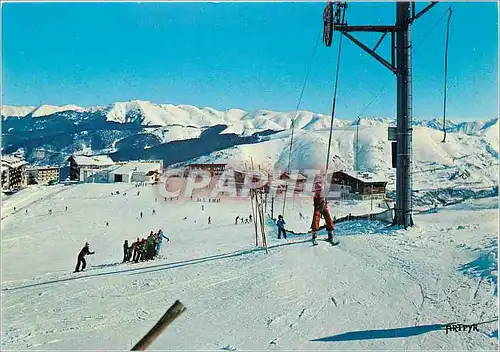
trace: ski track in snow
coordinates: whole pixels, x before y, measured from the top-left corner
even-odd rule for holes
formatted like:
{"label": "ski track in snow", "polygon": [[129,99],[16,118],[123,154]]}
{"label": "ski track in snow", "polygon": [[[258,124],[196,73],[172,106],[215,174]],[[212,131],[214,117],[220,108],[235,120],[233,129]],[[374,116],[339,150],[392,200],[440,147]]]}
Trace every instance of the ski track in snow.
{"label": "ski track in snow", "polygon": [[[483,199],[442,208],[435,212],[415,215],[416,225],[407,231],[387,228],[387,224],[364,221],[346,222],[335,225],[340,244],[334,247],[324,242],[313,248],[309,235],[290,235],[289,240],[278,240],[272,222],[268,221],[269,253],[254,247],[255,237],[253,224],[234,225],[234,218],[251,212],[250,201],[229,201],[205,204],[204,212],[198,202],[155,201],[156,191],[150,187],[141,189],[140,197],[129,185],[83,185],[27,189],[8,199],[9,214],[2,222],[2,348],[7,349],[50,350],[103,350],[130,349],[156,322],[177,298],[188,308],[152,345],[152,349],[184,350],[215,349],[235,350],[254,349],[264,350],[399,349],[492,350],[498,348],[496,323],[479,325],[480,333],[447,333],[437,325],[452,322],[471,324],[497,317],[496,268],[483,266],[485,253],[496,250],[498,209]],[[131,241],[161,227],[171,240],[161,249],[166,258],[135,264],[121,264],[123,239]],[[311,201],[288,202],[285,219],[289,228],[305,233],[310,223]],[[88,258],[88,271],[72,275],[77,253],[87,240],[96,254]],[[354,205],[341,202],[330,207],[334,216],[369,212],[370,202]],[[29,206],[28,216],[22,211],[12,212],[13,207]],[[207,216],[212,216],[212,225],[206,225]],[[142,220],[137,217],[141,210],[145,215]],[[274,209],[282,209],[278,199]],[[120,195],[109,195],[119,189]],[[150,215],[153,207],[158,215]],[[299,211],[306,217],[301,221]]]}

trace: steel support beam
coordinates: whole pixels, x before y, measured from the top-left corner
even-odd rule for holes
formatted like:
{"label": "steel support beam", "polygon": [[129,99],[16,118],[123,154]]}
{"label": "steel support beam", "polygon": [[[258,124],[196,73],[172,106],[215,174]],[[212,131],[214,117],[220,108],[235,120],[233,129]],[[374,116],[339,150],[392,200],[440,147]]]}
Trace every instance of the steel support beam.
{"label": "steel support beam", "polygon": [[341,24],[335,24],[334,26],[334,30],[340,31],[345,33],[346,32],[387,32],[394,31],[395,27],[393,26],[379,26],[375,25],[375,26],[371,25],[359,26],[353,26]]}
{"label": "steel support beam", "polygon": [[384,33],[383,34],[379,40],[376,44],[375,46],[372,50],[374,53],[378,47],[381,43],[387,34],[389,32],[386,32]]}
{"label": "steel support beam", "polygon": [[439,2],[435,1],[433,2],[431,2],[431,4],[427,6],[422,10],[415,15],[414,14],[413,12],[412,16],[414,16],[410,18],[410,24],[417,19],[423,15],[427,12]]}
{"label": "steel support beam", "polygon": [[394,225],[402,225],[406,228],[413,225],[412,214],[411,187],[411,158],[412,130],[411,126],[412,118],[412,91],[411,68],[411,48],[410,25],[411,19],[409,2],[398,2],[396,11],[397,13],[396,50],[397,74],[397,144],[396,177],[396,201]]}
{"label": "steel support beam", "polygon": [[345,32],[343,32],[344,35],[372,56],[390,70],[394,73],[396,73],[397,69],[382,57],[364,44],[358,40],[350,34]]}

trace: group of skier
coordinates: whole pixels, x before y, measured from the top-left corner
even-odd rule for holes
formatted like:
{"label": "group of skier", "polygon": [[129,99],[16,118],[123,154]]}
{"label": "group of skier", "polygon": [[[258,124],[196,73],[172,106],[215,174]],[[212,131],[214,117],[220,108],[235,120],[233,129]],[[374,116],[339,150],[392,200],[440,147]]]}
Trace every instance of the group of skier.
{"label": "group of skier", "polygon": [[[208,202],[211,203],[220,203],[220,198],[208,198]],[[206,201],[205,198],[197,198],[196,201],[199,202],[204,202]],[[191,197],[191,201],[193,199],[192,195]]]}
{"label": "group of skier", "polygon": [[168,237],[164,235],[161,229],[156,232],[151,231],[147,238],[142,238],[137,237],[136,241],[129,245],[128,240],[125,240],[123,246],[123,254],[124,252],[123,262],[132,261],[136,263],[146,260],[146,261],[155,259],[155,258],[160,256],[161,247],[164,239],[168,242],[171,240]]}
{"label": "group of skier", "polygon": [[[138,238],[130,246],[128,240],[125,240],[123,246],[123,263],[130,261],[137,263],[140,261],[145,261],[152,260],[160,256],[163,240],[170,241],[168,237],[164,235],[161,229],[156,232],[151,231],[147,238]],[[77,257],[77,263],[74,272],[84,271],[86,267],[86,263],[85,256],[95,254],[95,251],[90,251],[90,246],[87,241],[84,246],[80,251]]]}
{"label": "group of skier", "polygon": [[238,216],[235,219],[235,225],[238,224],[238,220],[240,220],[240,224],[246,223],[245,224],[253,223],[252,222],[252,214],[250,214],[249,217],[246,218]]}

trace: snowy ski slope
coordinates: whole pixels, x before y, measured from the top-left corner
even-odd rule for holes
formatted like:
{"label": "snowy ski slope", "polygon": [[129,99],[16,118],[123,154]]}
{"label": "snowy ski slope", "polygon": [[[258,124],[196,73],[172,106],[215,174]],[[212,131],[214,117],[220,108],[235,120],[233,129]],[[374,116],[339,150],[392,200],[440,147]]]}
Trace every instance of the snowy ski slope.
{"label": "snowy ski slope", "polygon": [[[337,224],[336,232],[342,242],[334,248],[324,242],[313,248],[307,235],[292,235],[286,240],[278,240],[271,221],[268,228],[270,252],[256,251],[253,224],[233,224],[236,216],[249,216],[250,201],[224,200],[220,203],[204,203],[204,212],[199,202],[164,200],[153,187],[142,188],[140,197],[135,186],[126,184],[84,184],[75,186],[31,187],[5,199],[2,205],[2,350],[126,350],[131,348],[156,322],[177,298],[188,308],[153,344],[150,350],[396,350],[498,350],[498,328],[496,322],[479,325],[479,332],[446,333],[440,324],[455,322],[470,324],[497,318],[497,275],[498,197],[471,199],[456,205],[424,211],[415,215],[416,226],[407,231],[387,228],[383,223],[356,221]],[[123,240],[131,241],[160,227],[172,241],[162,248],[167,258],[135,264],[121,264]],[[285,216],[288,228],[306,232],[311,219],[311,199],[287,201]],[[97,253],[89,258],[89,271],[72,275],[77,254],[86,240]],[[358,214],[370,211],[370,203],[331,203],[332,215]],[[281,201],[276,201],[274,210],[281,209]],[[207,224],[207,216],[212,216],[212,225]],[[121,195],[110,195],[118,189]],[[307,218],[300,221],[299,212]]]}

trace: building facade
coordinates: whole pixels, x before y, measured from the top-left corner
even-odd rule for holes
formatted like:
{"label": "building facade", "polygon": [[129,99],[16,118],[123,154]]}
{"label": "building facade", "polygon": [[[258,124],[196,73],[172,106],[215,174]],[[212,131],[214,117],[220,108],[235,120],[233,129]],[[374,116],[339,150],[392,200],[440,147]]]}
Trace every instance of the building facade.
{"label": "building facade", "polygon": [[340,171],[332,173],[331,184],[331,190],[340,190],[344,196],[355,199],[381,199],[385,198],[386,188],[388,181],[372,173],[368,172]]}
{"label": "building facade", "polygon": [[208,171],[212,177],[219,176],[221,176],[224,172],[226,168],[227,164],[191,164],[186,167],[184,177],[188,177],[189,173],[193,171],[200,170]]}
{"label": "building facade", "polygon": [[27,175],[26,171],[28,163],[20,156],[6,155],[2,157],[1,163],[2,183],[2,190],[7,191],[16,191],[23,188],[27,186]]}
{"label": "building facade", "polygon": [[60,172],[61,168],[57,166],[40,166],[38,167],[32,167],[27,169],[28,184],[47,184],[51,182],[58,182],[60,179]]}
{"label": "building facade", "polygon": [[[66,160],[69,164],[69,176],[70,180],[76,180],[82,182],[90,182],[94,181],[93,176],[99,171],[110,167],[115,164],[113,160],[108,156],[106,155],[89,156],[77,155],[72,155]],[[88,179],[90,176],[91,180]]]}
{"label": "building facade", "polygon": [[131,161],[110,170],[109,173],[108,182],[121,182],[132,183],[139,182],[154,183],[159,181],[162,170],[162,161]]}

